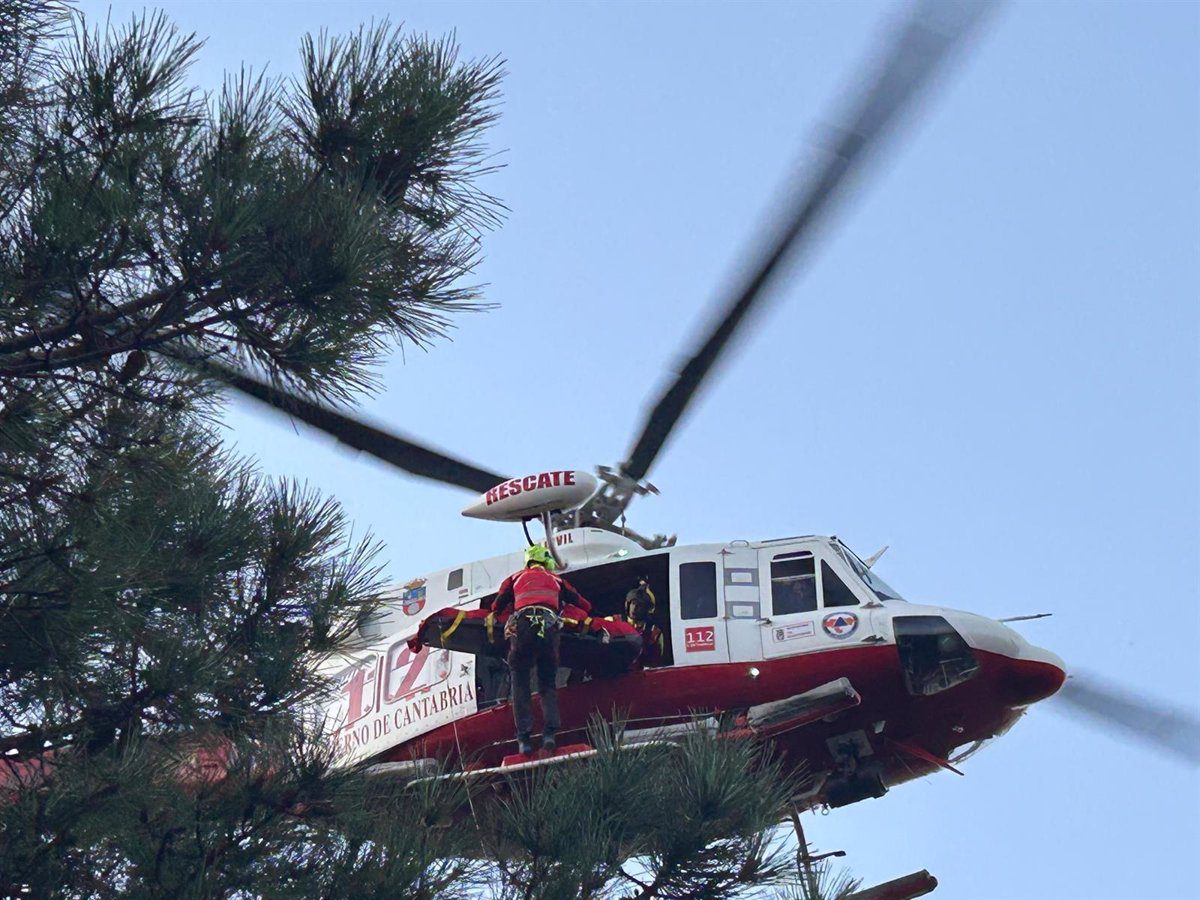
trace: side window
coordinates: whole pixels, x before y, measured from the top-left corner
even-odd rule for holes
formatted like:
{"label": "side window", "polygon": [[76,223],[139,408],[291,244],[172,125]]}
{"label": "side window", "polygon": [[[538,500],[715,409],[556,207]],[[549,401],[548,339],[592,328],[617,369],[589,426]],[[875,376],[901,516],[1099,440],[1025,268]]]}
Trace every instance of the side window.
{"label": "side window", "polygon": [[716,562],[690,562],[679,565],[679,578],[681,602],[681,616],[684,620],[715,617],[718,609],[716,567]]}
{"label": "side window", "polygon": [[447,591],[455,591],[463,587],[464,581],[464,569],[460,568],[449,573],[447,581]]}
{"label": "side window", "polygon": [[821,561],[821,570],[825,608],[852,606],[859,605],[860,601],[837,575],[826,562]]}
{"label": "side window", "polygon": [[772,615],[778,615],[813,611],[817,609],[817,590],[813,554],[808,552],[782,554],[774,557],[771,565]]}

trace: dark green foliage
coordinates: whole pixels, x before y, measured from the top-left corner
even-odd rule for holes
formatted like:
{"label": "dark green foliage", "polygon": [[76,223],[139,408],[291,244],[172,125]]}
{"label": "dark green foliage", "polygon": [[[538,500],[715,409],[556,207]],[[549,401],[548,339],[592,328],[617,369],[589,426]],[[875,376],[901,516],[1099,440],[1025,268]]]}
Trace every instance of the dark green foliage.
{"label": "dark green foliage", "polygon": [[[0,753],[0,779],[32,761],[48,761],[52,768],[0,806],[0,872],[17,884],[73,886],[76,896],[103,896],[114,886],[134,895],[226,896],[240,888],[302,896],[344,896],[335,883],[397,885],[424,880],[441,889],[458,879],[454,834],[439,824],[461,798],[430,797],[430,825],[411,815],[412,798],[385,798],[356,771],[332,773],[321,736],[298,715],[323,698],[329,687],[316,665],[343,647],[381,599],[372,543],[352,540],[338,507],[293,484],[265,482],[220,451],[212,434],[169,408],[101,393],[85,414],[70,417],[35,391],[24,392],[0,414],[0,569],[4,604],[0,619]],[[208,785],[198,762],[215,760],[229,776]],[[95,884],[79,880],[80,873],[97,873]]]}
{"label": "dark green foliage", "polygon": [[41,789],[26,791],[0,810],[0,822],[6,841],[0,863],[12,886],[31,885],[35,895],[54,889],[67,896],[200,897],[454,897],[479,867],[462,856],[463,835],[445,827],[450,814],[462,801],[461,791],[445,785],[416,796],[379,785],[355,771],[329,771],[327,758],[308,745],[269,738],[237,743],[221,756],[223,779],[210,785],[196,780],[187,759],[166,752],[163,742],[149,741],[118,756],[75,754]]}
{"label": "dark green foliage", "polygon": [[[55,477],[46,494],[32,502],[14,499],[9,508],[28,514],[28,523],[5,535],[6,617],[0,636],[0,663],[6,684],[35,693],[16,706],[19,716],[36,707],[55,711],[21,746],[35,750],[32,740],[71,741],[87,694],[138,699],[121,715],[138,719],[170,697],[171,708],[154,714],[187,722],[200,715],[240,729],[310,696],[319,686],[305,662],[344,643],[379,592],[370,543],[347,544],[347,526],[335,505],[288,484],[267,485],[217,451],[212,437],[202,430],[181,431],[169,423],[116,422],[125,404],[110,400],[104,426],[121,435],[118,445],[94,448],[76,477]],[[58,670],[51,682],[28,683],[50,664]],[[204,690],[180,692],[178,685],[202,685]]]}
{"label": "dark green foliage", "polygon": [[603,751],[585,764],[554,770],[515,790],[508,800],[487,809],[483,831],[487,851],[495,863],[507,896],[540,898],[607,897],[666,898],[752,896],[767,886],[785,884],[795,871],[794,858],[784,849],[784,835],[771,831],[783,818],[787,799],[798,791],[799,781],[768,754],[770,750],[751,741],[722,739],[697,729],[676,746],[648,746],[622,751],[613,750],[613,728],[597,721],[592,730],[592,741]]}
{"label": "dark green foliage", "polygon": [[[32,37],[10,38],[9,56],[31,55],[42,63],[6,90],[20,101],[0,113],[0,129],[21,134],[5,157],[0,212],[0,374],[46,378],[81,367],[122,366],[130,351],[153,349],[170,354],[233,351],[321,393],[342,396],[364,383],[370,365],[398,340],[425,343],[446,330],[451,312],[472,306],[475,294],[457,283],[476,261],[479,230],[495,221],[499,205],[475,185],[487,164],[478,138],[491,121],[501,70],[497,61],[459,62],[453,41],[405,37],[385,23],[346,39],[307,40],[302,51],[304,74],[295,82],[269,81],[243,70],[214,98],[189,88],[186,75],[201,43],[154,14],[104,34],[79,25],[70,38],[38,53],[22,50],[46,29],[35,23]],[[5,0],[0,19],[50,18],[54,7],[31,0]]]}
{"label": "dark green foliage", "polygon": [[[462,862],[461,833],[444,826],[463,798],[451,787],[400,797],[355,769],[333,770],[315,710],[331,689],[320,665],[343,652],[381,601],[377,545],[356,537],[336,504],[297,484],[268,482],[224,450],[211,422],[220,411],[205,384],[174,358],[229,351],[329,396],[350,397],[390,345],[437,336],[475,295],[457,283],[474,262],[479,229],[494,220],[497,205],[474,185],[483,168],[478,138],[489,120],[500,73],[495,61],[458,63],[451,42],[404,37],[384,24],[347,41],[326,40],[303,47],[305,73],[295,85],[236,75],[215,98],[191,89],[187,70],[201,43],[152,15],[105,33],[89,30],[63,7],[43,0],[0,0],[0,532],[0,893],[27,890],[34,896],[450,896],[478,864]],[[312,106],[330,72],[349,73],[347,104]],[[308,133],[343,137],[314,146]]]}

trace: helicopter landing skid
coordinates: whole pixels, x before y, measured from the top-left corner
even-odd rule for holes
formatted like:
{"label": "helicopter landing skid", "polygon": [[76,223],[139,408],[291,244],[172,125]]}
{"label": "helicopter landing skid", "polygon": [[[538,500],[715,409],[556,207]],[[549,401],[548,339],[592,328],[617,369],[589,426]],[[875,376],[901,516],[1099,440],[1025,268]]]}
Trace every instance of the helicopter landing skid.
{"label": "helicopter landing skid", "polygon": [[504,756],[499,769],[507,769],[535,763],[553,762],[566,757],[577,758],[585,758],[595,754],[595,749],[590,744],[578,743],[563,746],[552,751],[539,750],[529,754],[516,753]]}
{"label": "helicopter landing skid", "polygon": [[[457,781],[466,782],[485,781],[506,776],[516,776],[529,774],[536,770],[555,766],[566,763],[584,761],[594,757],[601,751],[588,744],[570,744],[559,748],[551,754],[537,752],[531,755],[513,754],[504,757],[501,765],[412,779],[408,784],[412,785],[434,781]],[[644,742],[617,749],[623,750],[634,749],[642,750],[652,746],[672,748],[677,746],[677,742],[662,740]]]}

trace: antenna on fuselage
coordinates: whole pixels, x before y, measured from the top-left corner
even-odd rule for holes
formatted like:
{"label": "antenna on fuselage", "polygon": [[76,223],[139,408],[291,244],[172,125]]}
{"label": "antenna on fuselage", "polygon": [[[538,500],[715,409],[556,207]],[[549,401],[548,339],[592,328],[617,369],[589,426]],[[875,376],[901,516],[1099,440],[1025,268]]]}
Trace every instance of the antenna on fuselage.
{"label": "antenna on fuselage", "polygon": [[886,553],[890,546],[891,545],[885,545],[864,561],[864,565],[866,569],[870,570],[877,561]]}

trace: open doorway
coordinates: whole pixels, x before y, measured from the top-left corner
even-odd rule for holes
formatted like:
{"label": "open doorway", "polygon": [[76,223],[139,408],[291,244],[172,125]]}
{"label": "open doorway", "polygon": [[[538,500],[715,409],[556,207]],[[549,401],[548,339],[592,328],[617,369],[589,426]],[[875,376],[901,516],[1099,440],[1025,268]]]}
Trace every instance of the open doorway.
{"label": "open doorway", "polygon": [[[643,578],[655,598],[654,610],[646,618],[662,632],[662,650],[653,663],[643,663],[648,669],[672,665],[669,571],[669,552],[654,554],[568,570],[560,575],[592,604],[592,618],[614,617],[621,618],[625,615],[626,596]],[[507,700],[510,686],[508,668],[502,657],[487,655],[476,656],[476,678],[480,710]],[[559,672],[559,686],[589,679],[589,675],[563,667]]]}
{"label": "open doorway", "polygon": [[661,656],[651,667],[669,666],[674,662],[670,639],[669,552],[664,552],[569,570],[561,575],[593,605],[592,617],[624,616],[626,595],[638,586],[639,580],[645,579],[656,600],[654,611],[648,618],[663,634],[663,648]]}

